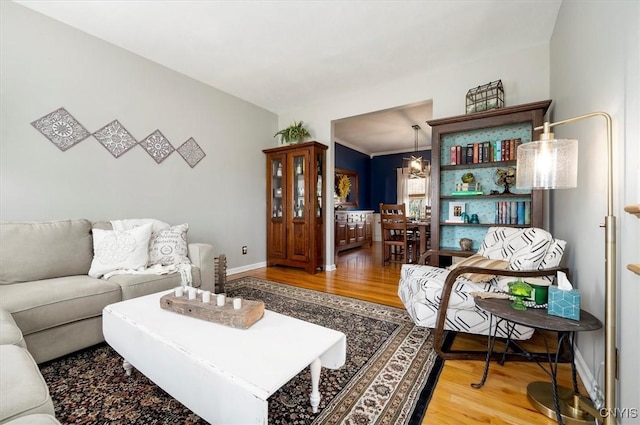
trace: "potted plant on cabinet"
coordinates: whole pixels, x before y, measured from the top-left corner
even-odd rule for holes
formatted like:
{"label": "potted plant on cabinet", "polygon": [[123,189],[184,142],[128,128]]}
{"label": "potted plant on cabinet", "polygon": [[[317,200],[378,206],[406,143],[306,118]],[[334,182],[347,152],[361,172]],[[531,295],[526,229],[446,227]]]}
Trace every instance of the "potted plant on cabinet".
{"label": "potted plant on cabinet", "polygon": [[295,122],[288,127],[277,132],[274,137],[280,136],[281,144],[294,144],[302,142],[306,137],[310,137],[310,133],[303,125],[303,121]]}

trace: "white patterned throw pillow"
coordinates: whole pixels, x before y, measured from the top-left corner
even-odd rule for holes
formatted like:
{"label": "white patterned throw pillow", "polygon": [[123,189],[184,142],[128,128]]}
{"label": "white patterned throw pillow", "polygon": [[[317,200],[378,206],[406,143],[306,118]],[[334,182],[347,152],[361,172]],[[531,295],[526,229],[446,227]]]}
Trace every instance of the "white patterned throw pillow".
{"label": "white patterned throw pillow", "polygon": [[536,270],[544,259],[553,239],[552,235],[544,230],[539,228],[522,228],[490,227],[477,254],[492,259],[501,259],[509,261],[511,270]]}
{"label": "white patterned throw pillow", "polygon": [[107,230],[92,228],[93,236],[94,257],[88,274],[92,277],[99,278],[105,274],[117,270],[138,270],[146,268],[149,258],[149,245],[152,229],[152,224],[147,224],[125,231]]}
{"label": "white patterned throw pillow", "polygon": [[169,265],[185,263],[190,263],[188,256],[188,251],[187,234],[189,226],[187,223],[179,225],[173,226],[168,229],[162,230],[156,234],[151,240],[149,250],[149,264],[152,265],[158,264],[163,265]]}

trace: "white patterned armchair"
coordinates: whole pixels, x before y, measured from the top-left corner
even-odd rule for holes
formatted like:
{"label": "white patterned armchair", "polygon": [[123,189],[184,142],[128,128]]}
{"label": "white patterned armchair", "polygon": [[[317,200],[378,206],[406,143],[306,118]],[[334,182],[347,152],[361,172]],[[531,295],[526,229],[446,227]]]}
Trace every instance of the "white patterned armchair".
{"label": "white patterned armchair", "polygon": [[[488,313],[476,307],[472,292],[507,292],[507,284],[519,277],[527,278],[536,277],[553,281],[558,270],[567,270],[559,268],[566,244],[563,240],[554,239],[551,234],[539,228],[490,227],[479,249],[476,254],[447,269],[423,265],[402,265],[398,294],[409,314],[417,325],[435,329],[436,349],[443,358],[484,358],[487,353],[475,352],[461,352],[457,354],[443,348],[444,330],[485,335],[490,334]],[[511,335],[512,340],[529,340],[534,330],[517,324]],[[497,336],[506,337],[506,328],[503,321],[497,331]],[[437,250],[432,253],[437,256]]]}

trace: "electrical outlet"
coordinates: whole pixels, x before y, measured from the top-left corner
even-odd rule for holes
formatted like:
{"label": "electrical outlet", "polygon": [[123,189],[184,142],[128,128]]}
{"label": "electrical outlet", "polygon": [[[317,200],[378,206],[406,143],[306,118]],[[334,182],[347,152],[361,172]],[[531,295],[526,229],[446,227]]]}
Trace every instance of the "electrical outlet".
{"label": "electrical outlet", "polygon": [[242,253],[243,255],[247,254],[248,249],[247,246],[243,246],[242,249]]}

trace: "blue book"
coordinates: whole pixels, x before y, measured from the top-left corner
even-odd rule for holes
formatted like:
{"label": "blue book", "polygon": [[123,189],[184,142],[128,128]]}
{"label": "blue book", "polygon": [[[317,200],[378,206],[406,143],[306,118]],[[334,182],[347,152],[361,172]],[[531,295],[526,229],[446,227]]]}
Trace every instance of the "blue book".
{"label": "blue book", "polygon": [[518,204],[517,209],[517,224],[520,225],[524,225],[525,223],[525,203],[524,201],[520,201],[516,204]]}
{"label": "blue book", "polygon": [[525,203],[524,210],[524,224],[526,225],[530,225],[531,223],[531,203],[530,201],[526,201]]}
{"label": "blue book", "polygon": [[502,154],[501,150],[502,144],[501,140],[499,140],[494,142],[494,161],[501,161],[502,159]]}

